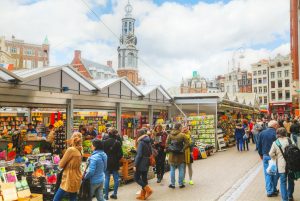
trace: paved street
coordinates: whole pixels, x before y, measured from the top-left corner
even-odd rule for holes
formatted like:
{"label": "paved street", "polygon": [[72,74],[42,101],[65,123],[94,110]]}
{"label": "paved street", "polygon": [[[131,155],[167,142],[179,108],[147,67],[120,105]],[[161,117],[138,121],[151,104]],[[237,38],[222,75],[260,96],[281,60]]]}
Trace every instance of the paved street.
{"label": "paved street", "polygon": [[[150,181],[150,186],[154,189],[154,193],[149,200],[166,201],[182,201],[216,201],[229,200],[252,201],[262,201],[266,200],[275,201],[280,201],[280,197],[274,198],[266,198],[264,191],[264,183],[261,164],[256,151],[253,151],[253,147],[251,147],[252,151],[239,153],[233,148],[226,151],[217,153],[207,159],[194,162],[194,178],[195,186],[188,186],[184,189],[177,188],[174,190],[168,188],[169,182],[169,174],[166,174],[165,178],[161,184],[156,184],[154,179]],[[135,194],[139,189],[138,185],[134,183],[120,187],[119,192],[119,200],[122,201],[135,200]],[[300,201],[300,182],[297,181],[295,191],[295,200]]]}

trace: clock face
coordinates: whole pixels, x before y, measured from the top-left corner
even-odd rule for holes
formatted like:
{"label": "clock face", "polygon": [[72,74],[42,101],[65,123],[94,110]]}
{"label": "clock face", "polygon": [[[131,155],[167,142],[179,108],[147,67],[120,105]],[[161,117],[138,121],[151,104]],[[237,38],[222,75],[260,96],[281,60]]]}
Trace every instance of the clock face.
{"label": "clock face", "polygon": [[136,45],[136,37],[133,35],[131,34],[127,36],[126,39],[126,44],[132,45]]}

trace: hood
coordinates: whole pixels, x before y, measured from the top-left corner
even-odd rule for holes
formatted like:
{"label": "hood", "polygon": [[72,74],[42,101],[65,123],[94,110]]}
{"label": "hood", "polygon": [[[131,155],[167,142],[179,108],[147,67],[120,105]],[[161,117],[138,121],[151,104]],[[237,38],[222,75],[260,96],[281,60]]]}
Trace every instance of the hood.
{"label": "hood", "polygon": [[173,130],[172,132],[171,130],[171,135],[175,136],[181,133],[179,130]]}
{"label": "hood", "polygon": [[93,156],[95,154],[96,156],[96,154],[102,157],[104,157],[106,155],[104,151],[102,150],[96,150],[93,152]]}
{"label": "hood", "polygon": [[147,142],[145,143],[150,143],[150,139],[148,135],[146,134],[144,135],[143,135],[138,138],[137,142],[142,141]]}

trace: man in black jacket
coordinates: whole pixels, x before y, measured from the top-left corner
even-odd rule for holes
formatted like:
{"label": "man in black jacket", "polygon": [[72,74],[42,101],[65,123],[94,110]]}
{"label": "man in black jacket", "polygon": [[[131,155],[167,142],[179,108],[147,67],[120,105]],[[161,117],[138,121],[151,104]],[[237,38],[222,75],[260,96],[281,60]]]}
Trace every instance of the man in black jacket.
{"label": "man in black jacket", "polygon": [[108,200],[110,176],[113,175],[114,181],[114,192],[110,197],[110,198],[115,199],[117,199],[117,194],[119,183],[119,173],[118,173],[120,166],[120,160],[123,156],[122,147],[121,148],[121,143],[118,138],[118,131],[115,129],[110,129],[109,132],[109,137],[104,142],[104,151],[107,155],[108,158],[107,163],[107,169],[105,173],[105,199]]}
{"label": "man in black jacket", "polygon": [[290,129],[292,140],[293,138],[294,143],[298,146],[298,137],[300,137],[300,124],[297,119],[294,119]]}

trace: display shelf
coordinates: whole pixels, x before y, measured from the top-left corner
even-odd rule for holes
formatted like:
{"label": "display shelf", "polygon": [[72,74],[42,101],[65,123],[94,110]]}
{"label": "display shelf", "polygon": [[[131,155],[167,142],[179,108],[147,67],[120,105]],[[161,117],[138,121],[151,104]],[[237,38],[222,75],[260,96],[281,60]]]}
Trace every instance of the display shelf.
{"label": "display shelf", "polygon": [[0,119],[0,133],[4,131],[5,127],[8,131],[15,130],[19,130],[21,125],[27,125],[28,123],[28,117],[22,116],[1,116]]}

